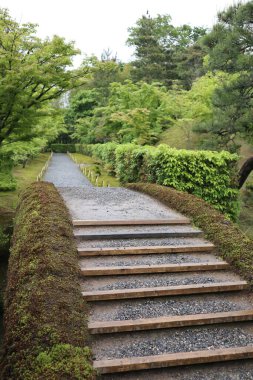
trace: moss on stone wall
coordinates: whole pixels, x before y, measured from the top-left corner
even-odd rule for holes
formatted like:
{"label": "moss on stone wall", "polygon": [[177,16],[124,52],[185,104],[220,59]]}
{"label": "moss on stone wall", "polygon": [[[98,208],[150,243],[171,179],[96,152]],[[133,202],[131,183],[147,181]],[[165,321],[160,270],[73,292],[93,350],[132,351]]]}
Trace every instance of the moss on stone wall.
{"label": "moss on stone wall", "polygon": [[53,185],[45,182],[39,182],[33,184],[22,194],[15,218],[11,252],[10,256],[5,301],[5,313],[4,320],[5,330],[3,359],[0,366],[2,379],[16,380],[59,379],[94,379],[95,375],[91,366],[90,351],[87,347],[88,340],[87,329],[87,308],[80,291],[78,278],[79,272],[77,252],[74,239],[71,220],[63,200]]}
{"label": "moss on stone wall", "polygon": [[126,185],[130,189],[140,191],[145,193],[153,197],[168,206],[190,218],[196,226],[200,228],[204,231],[206,238],[215,244],[217,251],[235,270],[238,273],[253,285],[253,241],[242,232],[237,225],[229,220],[221,213],[215,209],[205,201],[193,195],[170,188],[153,184],[139,183]]}

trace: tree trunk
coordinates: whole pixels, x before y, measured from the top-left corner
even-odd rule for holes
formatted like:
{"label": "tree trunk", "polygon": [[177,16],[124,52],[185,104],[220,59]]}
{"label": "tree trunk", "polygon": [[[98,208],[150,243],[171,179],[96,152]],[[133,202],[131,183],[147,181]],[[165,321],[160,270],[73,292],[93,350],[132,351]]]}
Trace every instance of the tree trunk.
{"label": "tree trunk", "polygon": [[241,168],[239,172],[238,179],[238,185],[239,189],[241,188],[246,180],[253,169],[253,157],[251,157],[245,161]]}

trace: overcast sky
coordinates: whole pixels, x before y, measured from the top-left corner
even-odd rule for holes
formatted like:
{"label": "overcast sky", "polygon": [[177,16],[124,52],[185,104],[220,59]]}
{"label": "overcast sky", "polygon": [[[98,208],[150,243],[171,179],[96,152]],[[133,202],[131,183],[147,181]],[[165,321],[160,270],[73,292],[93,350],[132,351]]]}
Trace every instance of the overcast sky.
{"label": "overcast sky", "polygon": [[[31,22],[39,24],[38,33],[41,37],[51,36],[57,34],[64,37],[68,40],[72,40],[76,42],[76,46],[84,53],[90,55],[93,53],[99,57],[104,49],[110,48],[118,57],[121,61],[129,61],[131,58],[132,50],[124,45],[128,35],[127,28],[134,25],[137,19],[141,17],[148,10],[152,17],[158,14],[167,14],[171,15],[173,25],[180,25],[185,23],[195,26],[202,26],[211,27],[215,21],[217,12],[230,5],[237,3],[235,0],[67,0],[0,0],[0,7],[9,9],[11,16],[20,22]],[[76,64],[82,62],[80,57],[75,61]]]}

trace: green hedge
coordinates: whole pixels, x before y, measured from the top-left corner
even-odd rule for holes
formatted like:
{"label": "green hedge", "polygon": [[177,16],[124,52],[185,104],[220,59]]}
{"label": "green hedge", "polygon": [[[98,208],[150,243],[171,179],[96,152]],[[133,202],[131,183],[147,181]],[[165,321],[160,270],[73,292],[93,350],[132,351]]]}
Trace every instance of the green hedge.
{"label": "green hedge", "polygon": [[242,276],[253,286],[253,240],[248,237],[242,232],[238,226],[229,220],[217,210],[203,200],[193,195],[160,185],[144,183],[136,183],[132,184],[128,184],[127,188],[137,191],[143,192],[151,196],[171,208],[183,214],[191,219],[195,225],[203,230],[207,239],[214,243],[217,253],[230,264],[235,271]]}
{"label": "green hedge", "polygon": [[54,152],[57,153],[68,153],[66,152],[74,153],[76,152],[76,148],[75,144],[51,144],[49,148]]}
{"label": "green hedge", "polygon": [[217,209],[234,219],[236,218],[239,209],[238,204],[238,195],[236,169],[236,164],[239,156],[225,151],[221,152],[201,151],[179,150],[163,145],[156,147],[144,146],[140,146],[132,144],[125,144],[105,143],[107,144],[85,145],[80,150],[99,159],[112,166],[117,176],[122,183],[144,181],[173,187],[178,190],[186,191],[200,197],[210,203]]}
{"label": "green hedge", "polygon": [[82,296],[78,279],[79,274],[78,257],[70,217],[63,201],[56,189],[52,184],[44,182],[33,183],[23,194],[16,212],[7,280],[4,322],[5,326],[4,345],[4,352],[0,367],[0,378],[12,380],[71,379],[95,379],[90,357],[90,351],[87,345],[87,308]]}

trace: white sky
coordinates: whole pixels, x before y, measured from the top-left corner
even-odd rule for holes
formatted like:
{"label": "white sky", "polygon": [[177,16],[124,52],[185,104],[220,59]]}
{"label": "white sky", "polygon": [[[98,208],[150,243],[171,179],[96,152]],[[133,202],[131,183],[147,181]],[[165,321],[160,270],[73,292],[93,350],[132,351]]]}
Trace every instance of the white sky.
{"label": "white sky", "polygon": [[[0,0],[0,7],[9,9],[11,16],[20,22],[30,22],[39,24],[38,33],[40,37],[51,36],[55,34],[76,42],[76,46],[84,53],[89,55],[93,53],[99,57],[104,49],[110,48],[118,57],[121,61],[129,61],[131,58],[132,50],[124,45],[128,35],[127,28],[134,25],[137,20],[148,10],[153,18],[157,14],[167,14],[171,15],[173,25],[180,25],[185,23],[195,26],[203,26],[210,27],[215,23],[217,11],[222,10],[226,7],[238,2],[235,0],[66,0]],[[76,65],[81,62],[81,56],[75,60]]]}

